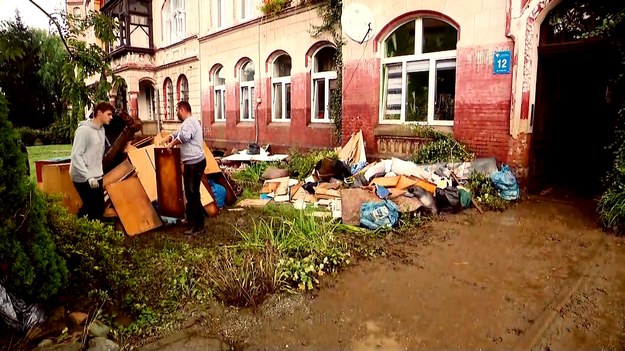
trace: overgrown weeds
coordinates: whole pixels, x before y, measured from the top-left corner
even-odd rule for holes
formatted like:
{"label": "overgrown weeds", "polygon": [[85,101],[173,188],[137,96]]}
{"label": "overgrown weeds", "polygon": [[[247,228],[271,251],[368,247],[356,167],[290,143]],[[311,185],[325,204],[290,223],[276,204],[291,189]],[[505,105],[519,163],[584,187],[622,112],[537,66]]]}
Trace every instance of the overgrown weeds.
{"label": "overgrown weeds", "polygon": [[289,151],[290,159],[288,166],[289,171],[293,177],[297,177],[300,181],[311,175],[317,163],[325,158],[336,159],[338,158],[338,154],[333,150],[322,149],[304,153],[297,149],[294,148]]}
{"label": "overgrown weeds", "polygon": [[437,131],[430,127],[415,126],[412,131],[415,135],[426,138],[431,139],[431,141],[427,143],[416,151],[412,156],[412,161],[417,164],[432,164],[442,162],[461,162],[473,160],[474,156],[463,144],[458,141],[450,134]]}
{"label": "overgrown weeds", "polygon": [[500,212],[504,211],[509,207],[510,203],[499,196],[498,192],[495,188],[489,176],[479,172],[474,171],[470,176],[467,184],[475,201],[485,210]]}

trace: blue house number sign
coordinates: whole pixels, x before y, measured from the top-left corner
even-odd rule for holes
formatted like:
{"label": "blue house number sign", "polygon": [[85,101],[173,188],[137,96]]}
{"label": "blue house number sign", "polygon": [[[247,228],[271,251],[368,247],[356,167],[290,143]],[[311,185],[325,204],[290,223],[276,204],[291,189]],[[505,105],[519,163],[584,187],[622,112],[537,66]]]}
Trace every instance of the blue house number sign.
{"label": "blue house number sign", "polygon": [[510,74],[511,70],[511,51],[496,51],[494,54],[493,66],[494,70],[494,74]]}

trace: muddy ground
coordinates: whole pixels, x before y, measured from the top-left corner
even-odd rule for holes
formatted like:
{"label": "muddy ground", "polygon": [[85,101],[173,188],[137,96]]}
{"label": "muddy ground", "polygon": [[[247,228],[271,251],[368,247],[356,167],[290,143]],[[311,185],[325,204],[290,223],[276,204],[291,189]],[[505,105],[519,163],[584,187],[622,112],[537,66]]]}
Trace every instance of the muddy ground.
{"label": "muddy ground", "polygon": [[480,214],[469,211],[434,222],[408,235],[390,235],[385,238],[385,256],[357,262],[334,278],[326,279],[319,290],[311,294],[274,296],[258,309],[237,310],[216,305],[194,325],[182,332],[146,346],[142,350],[193,350],[234,349],[257,350],[282,349],[408,350],[417,349],[524,349],[531,350],[600,349],[625,349],[625,244],[624,239],[606,235],[596,226],[593,202],[576,200],[564,201],[545,198],[531,198],[503,213]]}

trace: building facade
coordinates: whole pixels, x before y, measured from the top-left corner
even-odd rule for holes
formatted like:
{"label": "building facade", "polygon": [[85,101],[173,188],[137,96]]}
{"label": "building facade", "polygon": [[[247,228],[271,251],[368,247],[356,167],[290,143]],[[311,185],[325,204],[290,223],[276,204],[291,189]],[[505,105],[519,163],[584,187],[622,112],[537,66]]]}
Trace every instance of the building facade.
{"label": "building facade", "polygon": [[342,94],[342,143],[353,133],[362,129],[368,156],[387,156],[411,153],[421,142],[406,125],[428,125],[451,133],[480,156],[495,156],[498,161],[511,164],[523,179],[531,173],[532,163],[531,146],[537,89],[541,24],[561,0],[410,0],[389,3],[375,0],[343,0],[343,45],[342,91],[336,91],[337,68],[333,59],[337,49],[328,37],[311,37],[311,26],[321,23],[316,5],[293,3],[277,15],[265,16],[260,10],[262,0],[108,0],[68,1],[68,12],[79,13],[86,6],[120,18],[120,40],[110,49],[114,59],[113,68],[127,83],[127,91],[112,93],[148,124],[159,121],[163,129],[174,129],[177,124],[174,107],[179,100],[189,100],[195,116],[201,116],[205,138],[212,147],[229,149],[257,141],[282,151],[292,147],[314,148],[337,146],[334,124],[330,118],[330,99],[335,94]]}

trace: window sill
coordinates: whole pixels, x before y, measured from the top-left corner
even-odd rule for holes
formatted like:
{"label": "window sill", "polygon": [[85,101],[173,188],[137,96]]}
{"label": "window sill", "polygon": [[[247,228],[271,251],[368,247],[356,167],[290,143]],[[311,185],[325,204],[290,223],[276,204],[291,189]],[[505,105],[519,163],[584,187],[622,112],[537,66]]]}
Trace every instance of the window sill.
{"label": "window sill", "polygon": [[272,119],[270,123],[271,124],[286,124],[291,122],[291,120],[289,119],[283,119],[279,120],[275,119]]}
{"label": "window sill", "polygon": [[414,133],[414,131],[409,127],[414,126],[419,126],[430,127],[437,131],[449,133],[453,133],[453,126],[442,126],[422,124],[407,123],[405,124],[381,124],[374,128],[374,136],[379,137],[404,137],[413,138],[417,137]]}
{"label": "window sill", "polygon": [[242,121],[238,121],[237,126],[238,127],[255,127],[256,123],[255,124],[255,120],[246,120]]}
{"label": "window sill", "polygon": [[219,126],[224,126],[226,125],[226,121],[224,120],[220,120],[216,121],[213,121],[212,125]]}

